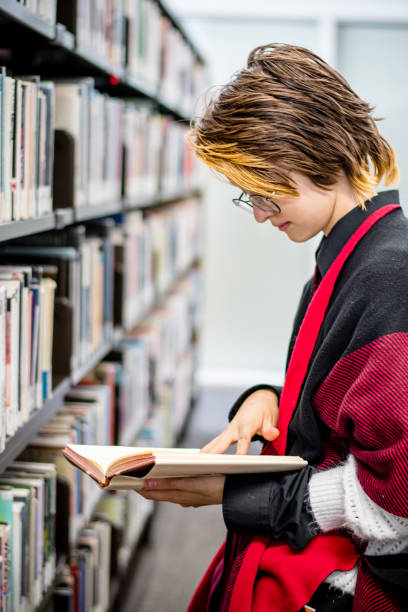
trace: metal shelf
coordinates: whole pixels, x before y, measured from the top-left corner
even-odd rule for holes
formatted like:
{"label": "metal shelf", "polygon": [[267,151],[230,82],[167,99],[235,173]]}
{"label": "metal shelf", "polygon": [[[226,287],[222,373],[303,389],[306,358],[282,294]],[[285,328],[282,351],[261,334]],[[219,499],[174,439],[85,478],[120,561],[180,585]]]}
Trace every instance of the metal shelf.
{"label": "metal shelf", "polygon": [[48,22],[32,12],[20,3],[15,0],[0,0],[0,15],[4,16],[13,20],[42,36],[51,40],[55,39],[55,25]]}
{"label": "metal shelf", "polygon": [[138,201],[125,199],[103,204],[86,206],[77,209],[69,208],[58,209],[51,213],[48,213],[39,217],[24,220],[0,223],[0,243],[10,240],[16,239],[33,234],[53,230],[58,230],[72,224],[143,208],[149,208],[166,204],[179,200],[183,200],[192,197],[199,196],[202,192],[198,189],[182,191],[166,194],[159,194]]}
{"label": "metal shelf", "polygon": [[79,222],[87,220],[115,214],[122,213],[123,211],[123,200],[118,200],[113,202],[96,205],[85,206],[74,209],[74,217],[76,222]]}
{"label": "metal shelf", "polygon": [[55,228],[55,213],[49,213],[38,217],[24,220],[1,223],[0,226],[0,242],[2,242],[36,233],[47,231]]}
{"label": "metal shelf", "polygon": [[164,194],[163,192],[150,197],[137,200],[130,199],[124,200],[124,209],[127,211],[144,208],[151,208],[149,207],[159,206],[180,200],[187,199],[191,197],[196,197],[201,195],[201,190],[196,188],[196,189],[178,191],[171,193]]}

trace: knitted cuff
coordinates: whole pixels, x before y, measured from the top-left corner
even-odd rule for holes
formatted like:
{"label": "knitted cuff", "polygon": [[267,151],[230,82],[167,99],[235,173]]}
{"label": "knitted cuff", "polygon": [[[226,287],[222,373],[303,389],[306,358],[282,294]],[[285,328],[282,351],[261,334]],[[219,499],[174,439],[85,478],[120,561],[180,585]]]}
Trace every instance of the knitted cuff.
{"label": "knitted cuff", "polygon": [[357,463],[355,458],[351,454],[344,466],[343,484],[345,499],[345,521],[347,525],[357,536],[363,540],[374,541],[396,541],[408,536],[408,519],[389,513],[374,502],[366,493],[359,482],[357,474]]}
{"label": "knitted cuff", "polygon": [[326,532],[344,527],[345,515],[343,477],[344,471],[344,465],[341,466],[313,474],[309,482],[309,503],[315,518],[322,532]]}

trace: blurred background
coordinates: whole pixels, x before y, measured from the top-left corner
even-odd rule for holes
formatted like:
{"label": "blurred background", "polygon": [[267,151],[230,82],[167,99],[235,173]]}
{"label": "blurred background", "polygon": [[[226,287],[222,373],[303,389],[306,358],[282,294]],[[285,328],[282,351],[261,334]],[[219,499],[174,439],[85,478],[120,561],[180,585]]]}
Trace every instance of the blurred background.
{"label": "blurred background", "polygon": [[[400,195],[403,206],[408,195],[408,177],[404,170],[408,164],[408,81],[408,2],[404,0],[299,0],[253,0],[249,2],[241,0],[169,0],[168,5],[178,17],[207,62],[209,86],[217,86],[226,83],[234,73],[245,65],[248,54],[255,46],[271,42],[281,42],[305,46],[320,55],[341,73],[360,96],[376,108],[373,116],[384,118],[379,125],[381,133],[390,141],[397,153],[401,171]],[[199,381],[205,386],[243,387],[262,381],[278,383],[282,380],[288,338],[294,313],[303,283],[312,273],[317,239],[311,243],[295,245],[268,224],[259,225],[247,215],[233,208],[231,198],[237,196],[237,190],[219,180],[203,167],[206,208],[206,235],[204,271],[205,295]]]}

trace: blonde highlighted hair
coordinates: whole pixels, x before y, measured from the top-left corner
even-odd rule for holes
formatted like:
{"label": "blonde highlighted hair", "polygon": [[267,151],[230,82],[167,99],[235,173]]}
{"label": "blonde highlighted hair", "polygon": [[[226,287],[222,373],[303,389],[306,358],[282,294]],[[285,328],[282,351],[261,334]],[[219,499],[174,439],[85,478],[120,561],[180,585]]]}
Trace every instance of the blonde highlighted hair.
{"label": "blonde highlighted hair", "polygon": [[360,205],[375,195],[377,186],[383,178],[386,185],[398,182],[399,172],[394,150],[379,133],[369,104],[357,96],[343,77],[314,53],[301,47],[274,43],[255,48],[249,55],[247,67],[238,72],[232,80],[222,88],[217,98],[208,104],[202,117],[192,124],[188,139],[199,158],[245,190],[276,198],[297,196],[296,187],[289,177],[289,172],[298,172],[306,176],[321,188],[328,189],[337,181],[340,173],[344,171],[354,189]]}

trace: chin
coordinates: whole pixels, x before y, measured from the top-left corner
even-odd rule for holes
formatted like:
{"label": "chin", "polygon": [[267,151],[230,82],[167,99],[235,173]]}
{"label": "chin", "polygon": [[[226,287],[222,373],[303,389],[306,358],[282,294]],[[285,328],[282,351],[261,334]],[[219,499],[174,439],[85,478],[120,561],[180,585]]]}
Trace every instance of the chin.
{"label": "chin", "polygon": [[288,235],[289,240],[296,243],[303,243],[308,241],[312,236],[305,236],[307,237],[301,236],[290,236]]}
{"label": "chin", "polygon": [[304,235],[295,235],[297,234],[290,235],[287,233],[288,238],[292,241],[296,243],[303,243],[313,238],[321,232],[317,231],[316,232]]}

